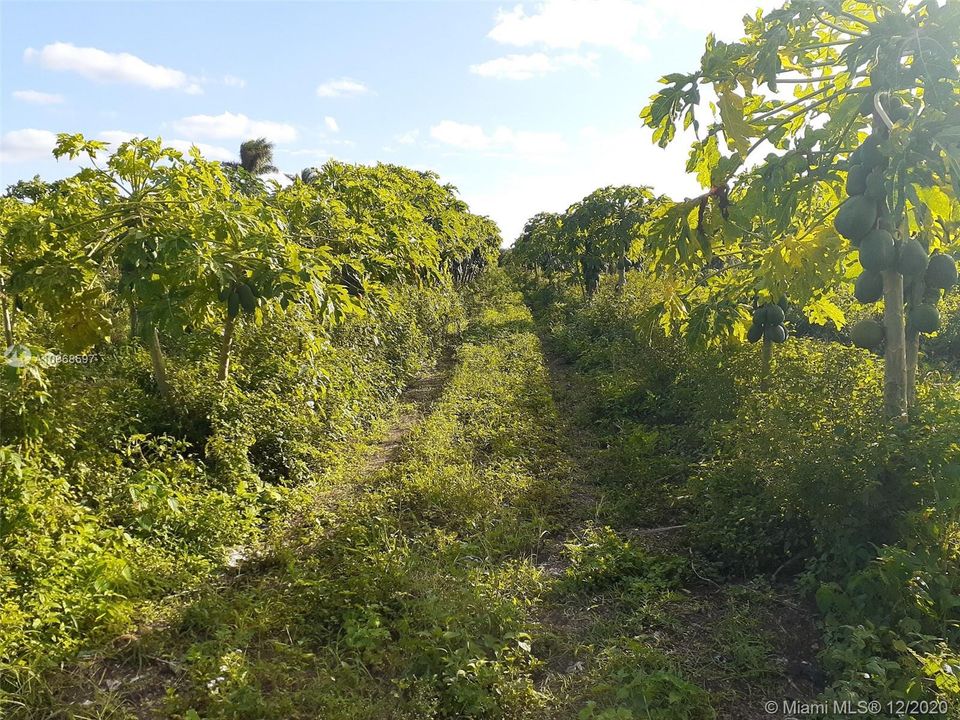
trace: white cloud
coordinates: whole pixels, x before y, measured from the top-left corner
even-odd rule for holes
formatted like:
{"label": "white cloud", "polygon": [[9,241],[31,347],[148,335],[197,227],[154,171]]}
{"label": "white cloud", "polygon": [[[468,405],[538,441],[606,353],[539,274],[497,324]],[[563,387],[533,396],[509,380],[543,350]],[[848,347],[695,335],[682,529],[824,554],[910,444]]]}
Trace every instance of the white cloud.
{"label": "white cloud", "polygon": [[244,140],[257,137],[264,137],[271,141],[280,143],[291,142],[297,138],[296,128],[286,123],[253,120],[245,115],[226,112],[219,115],[192,115],[175,122],[174,127],[179,133],[193,137],[210,137],[218,139],[240,139]]}
{"label": "white cloud", "polygon": [[234,87],[242,89],[246,87],[246,80],[242,78],[228,74],[224,76],[222,80],[223,84],[229,87]]}
{"label": "white cloud", "polygon": [[[584,47],[606,48],[618,51],[634,59],[645,59],[649,54],[647,43],[651,38],[661,37],[670,26],[679,26],[698,33],[714,32],[721,40],[731,41],[739,39],[743,32],[742,15],[754,13],[758,7],[769,10],[783,3],[778,0],[728,0],[713,2],[702,0],[568,0],[545,0],[529,11],[519,4],[508,10],[500,9],[488,37],[500,44],[517,47],[537,47],[558,50],[579,50]],[[528,56],[527,65],[536,62]]]}
{"label": "white cloud", "polygon": [[203,89],[182,71],[149,63],[134,55],[127,53],[111,53],[97,48],[79,47],[69,43],[56,42],[45,46],[39,51],[29,47],[24,53],[24,61],[35,62],[48,69],[75,72],[86,78],[101,82],[135,84],[157,89],[178,89],[191,94],[199,94]]}
{"label": "white cloud", "polygon": [[56,134],[50,131],[35,129],[22,129],[4,133],[0,139],[0,161],[8,163],[28,161],[49,157],[56,143]]}
{"label": "white cloud", "polygon": [[480,126],[445,120],[430,128],[430,137],[443,144],[465,150],[474,150],[495,153],[548,156],[564,152],[566,148],[563,138],[559,133],[517,131],[501,126],[495,129],[492,133],[488,133]]}
{"label": "white cloud", "polygon": [[657,14],[650,5],[633,3],[628,0],[595,0],[589,3],[578,0],[552,0],[539,5],[534,13],[528,15],[521,4],[511,10],[498,12],[495,26],[487,36],[499,43],[518,47],[543,46],[550,48],[576,50],[587,45],[617,49],[627,55],[638,59],[646,57],[648,51],[638,40],[639,35],[659,26]]}
{"label": "white cloud", "polygon": [[533,53],[531,54],[512,54],[470,66],[470,71],[477,75],[502,79],[524,80],[554,72],[566,67],[593,67],[597,57],[595,53],[583,55],[575,53],[571,53],[551,56],[544,53]]}
{"label": "white cloud", "polygon": [[723,2],[705,2],[701,0],[644,0],[666,22],[676,23],[687,29],[705,35],[710,31],[723,41],[735,41],[743,36],[743,26],[742,19],[745,14],[754,15],[757,9],[767,12],[783,5],[782,0],[723,0]]}
{"label": "white cloud", "polygon": [[332,132],[339,132],[339,127],[336,119],[330,116],[325,116],[324,121],[326,128]]}
{"label": "white cloud", "polygon": [[454,146],[463,149],[488,149],[492,142],[481,126],[464,124],[445,120],[429,129],[432,138],[442,143]]}
{"label": "white cloud", "polygon": [[353,96],[365,94],[369,92],[369,88],[363,83],[349,78],[339,78],[341,79],[330,80],[323,83],[317,87],[316,94],[321,97],[336,97]]}
{"label": "white cloud", "polygon": [[415,143],[419,136],[419,129],[414,129],[394,136],[394,140],[401,145],[411,145]]}
{"label": "white cloud", "polygon": [[64,96],[57,94],[53,94],[32,90],[20,90],[12,92],[13,97],[24,102],[43,105],[59,104],[64,102]]}

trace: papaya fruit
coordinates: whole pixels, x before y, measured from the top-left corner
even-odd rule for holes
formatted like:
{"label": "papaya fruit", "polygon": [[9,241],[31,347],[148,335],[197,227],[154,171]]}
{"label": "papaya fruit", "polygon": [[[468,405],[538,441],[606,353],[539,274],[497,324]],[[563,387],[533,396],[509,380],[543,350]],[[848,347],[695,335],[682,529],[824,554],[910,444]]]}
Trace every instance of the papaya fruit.
{"label": "papaya fruit", "polygon": [[911,277],[923,275],[928,265],[928,259],[927,252],[918,240],[913,238],[905,241],[901,247],[897,267],[898,271],[905,276]]}
{"label": "papaya fruit", "polygon": [[219,296],[220,301],[227,301],[231,293],[233,292],[232,287],[226,286],[220,291]]}
{"label": "papaya fruit", "polygon": [[785,314],[789,307],[789,302],[787,296],[781,296],[777,303],[784,312]]}
{"label": "papaya fruit", "polygon": [[862,164],[855,164],[850,166],[847,176],[845,188],[848,195],[852,196],[864,194],[867,187],[867,180],[868,172]]}
{"label": "papaya fruit", "polygon": [[860,303],[867,304],[871,304],[880,300],[883,295],[883,276],[878,272],[866,270],[856,279],[854,294],[856,298]]}
{"label": "papaya fruit", "polygon": [[756,343],[762,338],[764,334],[764,330],[762,326],[756,324],[752,324],[749,329],[747,333],[747,338],[748,342],[752,343]]}
{"label": "papaya fruit", "polygon": [[934,305],[924,303],[911,307],[908,313],[907,327],[912,330],[922,333],[930,333],[935,332],[939,329],[940,323],[939,313],[937,309]]}
{"label": "papaya fruit", "polygon": [[936,253],[929,258],[929,260],[925,275],[925,286],[939,289],[948,290],[958,283],[958,270],[956,261],[949,255],[941,253]]}
{"label": "papaya fruit", "polygon": [[244,283],[241,283],[238,288],[238,293],[241,305],[244,311],[251,314],[256,308],[256,299],[250,286]]}
{"label": "papaya fruit", "polygon": [[783,343],[787,338],[787,333],[786,328],[781,324],[764,327],[764,339],[776,343]]}
{"label": "papaya fruit", "polygon": [[762,328],[765,324],[766,310],[766,306],[760,306],[753,311],[753,324],[758,326]]}
{"label": "papaya fruit", "polygon": [[234,291],[230,295],[228,299],[227,306],[228,317],[234,318],[238,315],[240,307],[240,296],[238,292]]}
{"label": "papaya fruit", "polygon": [[764,326],[772,326],[781,325],[784,320],[785,314],[782,308],[776,304],[769,304],[765,306],[764,319]]}
{"label": "papaya fruit", "polygon": [[866,178],[864,195],[872,200],[879,201],[885,199],[887,195],[885,181],[884,170],[878,167],[872,170]]}
{"label": "papaya fruit", "polygon": [[885,337],[885,331],[883,326],[875,320],[871,319],[866,319],[858,322],[851,328],[850,337],[853,343],[858,347],[869,349],[875,349],[880,346]]}
{"label": "papaya fruit", "polygon": [[860,159],[866,169],[871,170],[885,164],[886,158],[880,149],[880,139],[875,135],[870,135],[863,142],[860,149]]}
{"label": "papaya fruit", "polygon": [[849,198],[840,208],[834,218],[834,227],[841,236],[853,242],[857,242],[872,230],[877,220],[877,203],[861,195]]}
{"label": "papaya fruit", "polygon": [[859,257],[862,267],[866,270],[881,272],[890,268],[896,258],[895,243],[891,234],[884,230],[874,229],[861,240],[859,247]]}

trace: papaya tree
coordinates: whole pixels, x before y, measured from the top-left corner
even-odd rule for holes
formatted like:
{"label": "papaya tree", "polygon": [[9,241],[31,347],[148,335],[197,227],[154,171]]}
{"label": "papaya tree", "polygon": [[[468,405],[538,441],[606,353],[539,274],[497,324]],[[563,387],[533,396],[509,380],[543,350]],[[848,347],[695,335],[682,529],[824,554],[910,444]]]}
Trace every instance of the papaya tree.
{"label": "papaya tree", "polygon": [[559,234],[562,221],[562,214],[548,212],[542,212],[535,215],[526,222],[522,231],[512,247],[510,253],[511,262],[538,275],[541,271],[552,284],[555,272],[565,269],[559,245]]}
{"label": "papaya tree", "polygon": [[615,265],[618,273],[618,289],[623,287],[628,264],[635,258],[630,257],[638,247],[642,230],[658,200],[648,186],[610,186],[594,191],[584,201],[597,204],[602,210],[597,224],[593,231],[598,244],[598,250],[606,265]]}
{"label": "papaya tree", "polygon": [[[871,3],[794,0],[777,10],[744,18],[745,36],[736,43],[723,43],[709,35],[698,70],[668,75],[640,115],[662,147],[677,139],[677,125],[696,134],[687,167],[705,187],[703,195],[661,208],[653,222],[647,249],[657,270],[676,279],[674,294],[663,301],[663,322],[709,341],[744,336],[751,313],[742,300],[757,297],[764,305],[778,301],[789,291],[812,322],[843,324],[846,319],[835,301],[838,287],[864,273],[857,296],[871,303],[883,299],[885,351],[884,412],[899,421],[906,421],[920,333],[936,329],[929,306],[954,275],[942,250],[949,243],[942,229],[951,221],[960,183],[960,84],[957,73],[960,4],[925,1],[913,4],[892,0]],[[924,279],[930,264],[940,268],[928,284]]]}
{"label": "papaya tree", "polygon": [[587,297],[591,297],[597,289],[601,274],[616,269],[618,273],[618,288],[622,287],[631,253],[640,239],[641,229],[648,219],[655,198],[648,187],[609,186],[596,190],[568,208],[561,221],[559,237],[565,252],[580,268],[580,279]]}
{"label": "papaya tree", "polygon": [[8,230],[6,240],[16,260],[10,267],[9,287],[60,324],[59,342],[71,350],[81,350],[113,340],[111,320],[118,306],[128,308],[129,337],[142,339],[149,351],[158,392],[172,401],[161,338],[221,323],[222,330],[217,378],[227,380],[236,317],[241,309],[253,314],[265,303],[293,298],[325,313],[332,295],[324,290],[331,263],[325,250],[300,248],[289,241],[282,213],[264,199],[235,191],[217,163],[205,162],[194,148],[188,157],[156,140],[142,138],[123,143],[102,164],[98,158],[105,144],[75,135],[61,135],[53,154],[74,158],[85,154],[91,166],[62,181],[57,190],[34,202]]}

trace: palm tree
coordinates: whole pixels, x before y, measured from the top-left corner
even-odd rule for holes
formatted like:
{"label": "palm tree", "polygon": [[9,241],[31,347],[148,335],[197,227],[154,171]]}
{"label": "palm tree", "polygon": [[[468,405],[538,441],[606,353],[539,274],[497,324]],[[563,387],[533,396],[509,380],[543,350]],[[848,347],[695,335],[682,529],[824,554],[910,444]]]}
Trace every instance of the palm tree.
{"label": "palm tree", "polygon": [[263,138],[258,138],[243,142],[240,147],[240,162],[223,162],[224,166],[243,169],[255,176],[279,171],[272,163],[273,159],[273,143]]}
{"label": "palm tree", "polygon": [[286,177],[292,181],[299,179],[304,183],[308,184],[315,181],[319,178],[321,171],[315,167],[308,167],[303,169],[297,174],[286,174]]}

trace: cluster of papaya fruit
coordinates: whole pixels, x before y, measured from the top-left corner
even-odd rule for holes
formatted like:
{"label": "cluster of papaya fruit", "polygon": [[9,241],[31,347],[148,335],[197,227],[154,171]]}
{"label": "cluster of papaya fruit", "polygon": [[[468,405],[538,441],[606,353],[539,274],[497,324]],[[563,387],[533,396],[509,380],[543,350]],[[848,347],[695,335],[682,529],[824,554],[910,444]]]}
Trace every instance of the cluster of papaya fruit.
{"label": "cluster of papaya fruit", "polygon": [[241,309],[247,313],[253,313],[257,305],[257,293],[255,288],[248,284],[243,282],[235,282],[230,285],[222,289],[219,298],[227,303],[227,310],[229,318],[235,318],[239,313]]}
{"label": "cluster of papaya fruit", "polygon": [[[883,298],[884,288],[883,272],[895,271],[904,276],[905,296],[912,297],[916,283],[923,283],[922,300],[907,307],[907,328],[923,333],[933,333],[939,328],[940,321],[936,305],[941,291],[948,290],[957,283],[957,263],[951,256],[938,252],[931,255],[917,238],[898,239],[887,201],[889,190],[886,172],[889,161],[882,151],[882,138],[875,133],[871,135],[851,154],[847,170],[846,191],[849,197],[835,216],[834,228],[857,249],[863,271],[855,283],[854,296],[862,304],[874,304]],[[877,348],[884,339],[884,327],[874,320],[863,320],[851,330],[851,339],[860,347]],[[910,112],[899,99],[891,98],[885,102],[887,113],[895,123]]]}
{"label": "cluster of papaya fruit", "polygon": [[760,305],[754,309],[752,324],[748,331],[747,338],[749,342],[754,343],[762,339],[776,343],[785,342],[789,334],[784,324],[787,301],[785,297],[777,303],[771,303]]}

